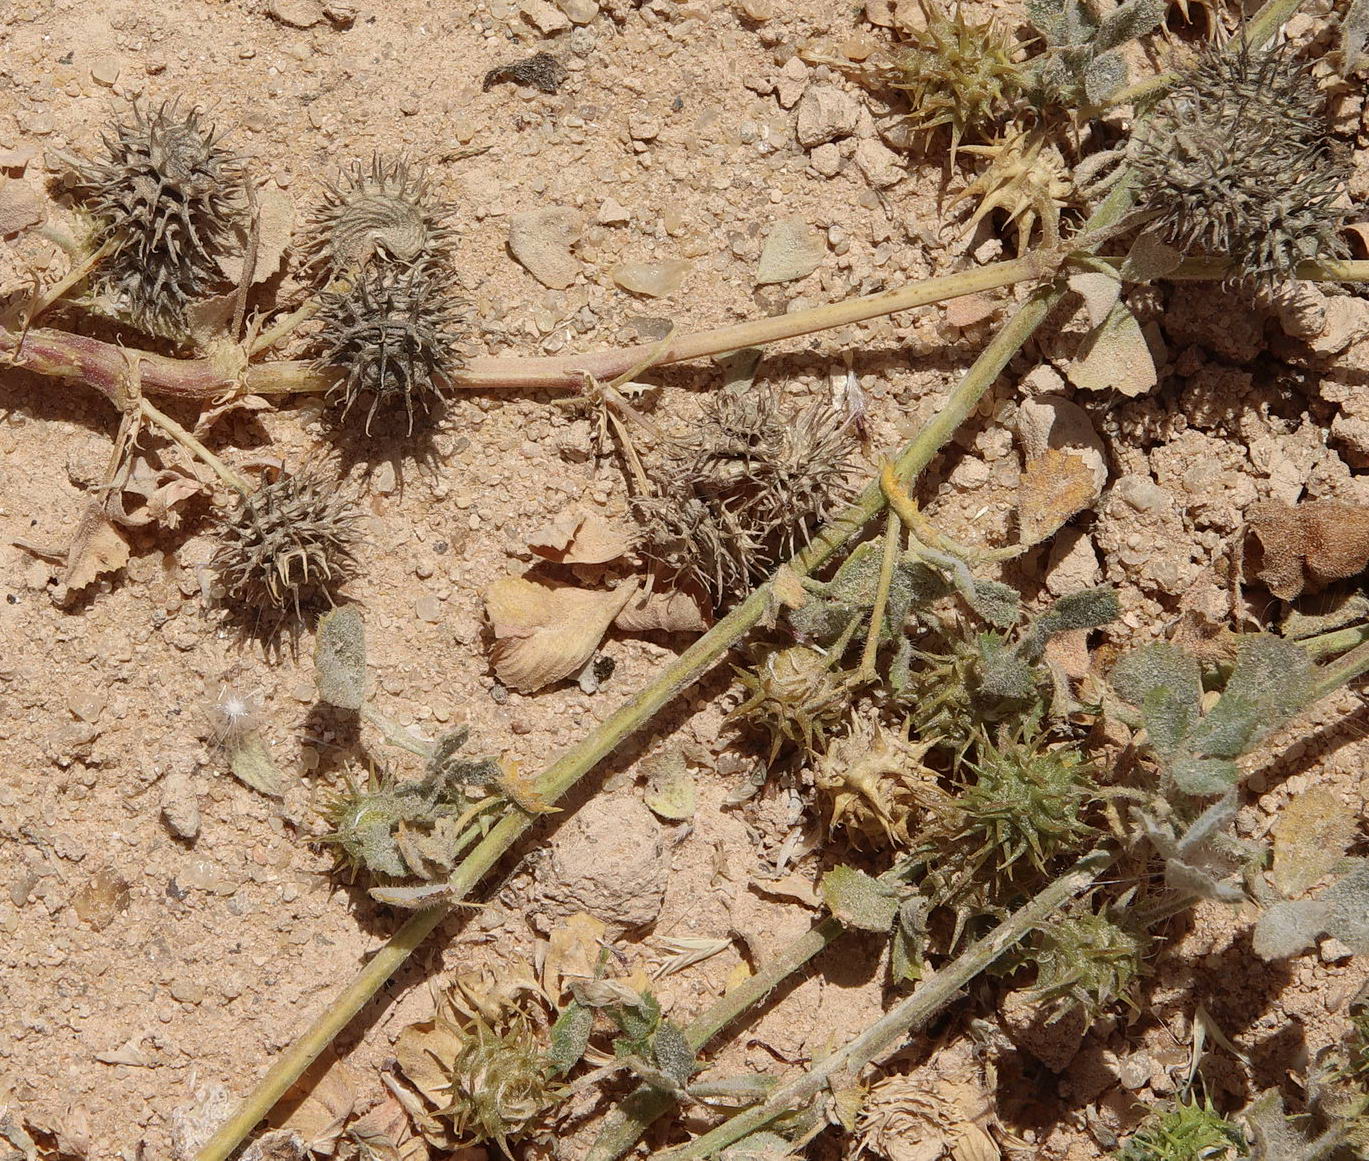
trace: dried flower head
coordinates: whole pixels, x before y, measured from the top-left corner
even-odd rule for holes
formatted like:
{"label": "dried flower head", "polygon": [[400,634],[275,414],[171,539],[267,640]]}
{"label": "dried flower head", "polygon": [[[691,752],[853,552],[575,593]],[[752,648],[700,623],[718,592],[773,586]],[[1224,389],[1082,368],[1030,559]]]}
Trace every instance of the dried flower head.
{"label": "dried flower head", "polygon": [[967,234],[990,212],[1002,209],[1016,229],[1019,255],[1025,253],[1036,229],[1040,228],[1043,246],[1054,249],[1060,242],[1060,212],[1070,205],[1074,190],[1065,162],[1057,146],[1049,140],[1047,131],[1039,127],[1013,133],[991,144],[966,146],[964,151],[990,159],[988,166],[951,200],[951,204],[970,198],[978,198],[978,204],[966,227]]}
{"label": "dried flower head", "polygon": [[444,377],[462,365],[454,328],[458,317],[448,282],[441,275],[418,268],[398,270],[371,264],[345,290],[324,292],[321,296],[318,368],[341,373],[328,397],[341,403],[344,422],[361,400],[369,400],[364,428],[368,434],[377,411],[402,407],[407,417],[408,431],[412,433],[416,415],[427,415],[444,397]]}
{"label": "dried flower head", "polygon": [[232,512],[220,521],[221,541],[211,563],[217,571],[228,601],[234,606],[280,614],[291,613],[297,620],[306,609],[332,603],[337,590],[349,579],[355,564],[353,550],[358,540],[357,515],[349,499],[333,481],[309,474],[285,475],[241,498]]}
{"label": "dried flower head", "polygon": [[1240,278],[1268,281],[1292,277],[1299,261],[1319,256],[1337,256],[1345,250],[1340,231],[1346,213],[1336,205],[1348,177],[1347,165],[1334,157],[1327,141],[1323,99],[1309,68],[1282,52],[1245,49],[1238,52],[1206,51],[1178,81],[1138,137],[1135,159],[1139,203],[1157,216],[1153,229],[1182,251],[1231,258]]}
{"label": "dried flower head", "polygon": [[1024,87],[1024,76],[1013,59],[1017,48],[1008,31],[994,17],[980,24],[966,22],[958,6],[948,18],[932,0],[919,0],[926,26],[909,30],[909,41],[894,50],[894,63],[887,71],[889,86],[906,92],[910,103],[909,128],[928,137],[944,125],[949,128],[952,160],[963,140],[987,135],[1008,116]]}
{"label": "dried flower head", "polygon": [[910,840],[910,821],[934,783],[935,775],[921,763],[930,745],[909,740],[904,731],[889,728],[868,712],[855,718],[846,734],[832,740],[827,751],[818,760],[813,769],[816,790],[827,801],[830,828],[842,828],[858,844],[875,847],[906,846]]}
{"label": "dried flower head", "polygon": [[471,757],[460,753],[470,732],[463,726],[440,739],[424,778],[404,783],[373,769],[363,785],[348,777],[343,788],[324,800],[320,811],[329,831],[317,841],[333,847],[339,869],[353,879],[361,872],[381,880],[417,879],[427,881],[448,877],[455,866],[460,848],[457,842],[470,802],[466,791],[483,796],[501,776],[499,760],[489,757]]}
{"label": "dried flower head", "polygon": [[149,112],[133,105],[131,116],[103,136],[105,156],[98,160],[72,162],[75,190],[96,222],[95,242],[113,247],[96,268],[95,286],[127,311],[136,325],[150,332],[174,338],[184,330],[187,306],[225,282],[218,260],[228,252],[243,215],[246,175],[242,160],[223,147],[214,128],[202,122],[200,109],[183,112],[174,101]]}
{"label": "dried flower head", "polygon": [[258,730],[261,724],[261,708],[258,693],[246,693],[236,688],[224,685],[210,711],[210,729],[213,742],[225,750],[233,751]]}
{"label": "dried flower head", "polygon": [[451,208],[434,201],[424,173],[401,158],[386,158],[376,153],[367,169],[358,160],[342,173],[335,185],[327,186],[310,222],[305,249],[305,267],[324,283],[338,276],[352,275],[373,260],[408,269],[447,264],[451,233],[444,223]]}
{"label": "dried flower head", "polygon": [[806,754],[823,750],[826,735],[847,714],[849,695],[840,676],[832,671],[831,658],[823,652],[804,646],[792,646],[767,653],[754,670],[737,670],[737,676],[748,696],[729,716],[729,720],[736,720],[761,728],[769,737],[769,758],[772,762],[786,742],[798,745]]}
{"label": "dried flower head", "polygon": [[703,589],[718,603],[746,592],[754,582],[806,544],[812,532],[848,492],[847,477],[855,441],[846,419],[828,404],[817,404],[791,417],[783,416],[774,392],[753,385],[745,392],[723,391],[709,398],[699,425],[666,449],[661,463],[649,471],[655,494],[635,498],[634,511],[644,531],[641,552],[686,585]]}
{"label": "dried flower head", "polygon": [[395,1049],[402,1070],[431,1106],[431,1113],[422,1110],[415,1122],[430,1142],[446,1149],[484,1142],[497,1144],[507,1157],[516,1155],[508,1149],[512,1140],[543,1137],[547,1113],[567,1094],[549,1054],[550,1038],[543,1021],[529,1004],[498,993],[498,987],[459,983],[440,995],[434,1021],[405,1028]]}

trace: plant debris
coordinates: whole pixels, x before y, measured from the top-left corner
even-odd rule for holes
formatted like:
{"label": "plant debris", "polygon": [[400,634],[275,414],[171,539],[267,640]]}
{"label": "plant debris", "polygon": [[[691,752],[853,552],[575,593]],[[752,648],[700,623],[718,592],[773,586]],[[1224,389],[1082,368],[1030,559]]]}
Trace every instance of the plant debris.
{"label": "plant debris", "polygon": [[482,82],[482,90],[487,92],[498,84],[509,83],[531,87],[549,95],[556,95],[569,74],[564,65],[551,53],[539,52],[527,58],[498,65],[487,71]]}

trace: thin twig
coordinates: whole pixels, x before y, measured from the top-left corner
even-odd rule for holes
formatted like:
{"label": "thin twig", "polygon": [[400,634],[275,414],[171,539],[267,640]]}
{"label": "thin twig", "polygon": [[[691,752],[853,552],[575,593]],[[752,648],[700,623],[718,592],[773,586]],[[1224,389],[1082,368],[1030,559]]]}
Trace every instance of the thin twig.
{"label": "thin twig", "polygon": [[859,684],[877,679],[876,661],[896,563],[901,543],[902,524],[897,515],[891,512],[886,518],[886,524],[881,565],[867,637],[855,683]]}

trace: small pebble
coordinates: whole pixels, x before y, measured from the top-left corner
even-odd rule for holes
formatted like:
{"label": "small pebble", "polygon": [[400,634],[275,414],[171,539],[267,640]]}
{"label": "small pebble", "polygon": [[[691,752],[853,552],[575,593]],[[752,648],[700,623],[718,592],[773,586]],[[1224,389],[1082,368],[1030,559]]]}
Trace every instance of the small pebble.
{"label": "small pebble", "polygon": [[98,720],[106,705],[106,694],[102,691],[73,694],[68,701],[68,709],[76,717],[82,721],[92,724]]}
{"label": "small pebble", "polygon": [[91,66],[91,77],[94,82],[105,87],[112,87],[116,82],[120,74],[120,66],[118,61],[112,57],[105,56],[97,59]]}
{"label": "small pebble", "polygon": [[691,267],[690,263],[681,259],[675,259],[652,263],[633,262],[621,263],[612,268],[611,276],[615,284],[627,292],[654,297],[666,297],[678,291]]}
{"label": "small pebble", "polygon": [[435,623],[441,618],[441,606],[437,598],[431,595],[426,595],[415,601],[415,613],[420,620],[430,623]]}
{"label": "small pebble", "polygon": [[822,233],[799,218],[787,218],[776,222],[767,236],[756,271],[756,282],[761,285],[775,284],[798,280],[812,273],[822,262],[826,254],[826,245]]}

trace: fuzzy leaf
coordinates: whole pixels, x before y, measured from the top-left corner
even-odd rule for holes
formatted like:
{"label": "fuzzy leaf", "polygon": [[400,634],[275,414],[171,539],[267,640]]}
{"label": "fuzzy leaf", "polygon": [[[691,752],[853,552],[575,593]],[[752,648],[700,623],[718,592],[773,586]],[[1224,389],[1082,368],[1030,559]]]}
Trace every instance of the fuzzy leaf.
{"label": "fuzzy leaf", "polygon": [[1020,701],[1029,700],[1036,691],[1036,674],[1032,665],[1017,649],[1011,648],[997,634],[980,634],[978,640],[980,656],[979,671],[979,687],[981,692],[990,696]]}
{"label": "fuzzy leaf", "polygon": [[1086,69],[1084,77],[1084,92],[1089,103],[1095,106],[1101,106],[1126,85],[1128,78],[1128,72],[1125,60],[1120,54],[1109,52],[1094,59]]}
{"label": "fuzzy leaf", "polygon": [[1071,275],[1067,280],[1068,287],[1083,299],[1090,327],[1097,327],[1103,323],[1119,300],[1122,284],[1116,273],[1093,270],[1087,270]]}
{"label": "fuzzy leaf", "polygon": [[1059,598],[1034,624],[1034,631],[1046,636],[1065,631],[1098,628],[1108,624],[1117,618],[1120,608],[1116,591],[1111,586],[1099,586]]}
{"label": "fuzzy leaf", "polygon": [[315,677],[318,695],[321,701],[341,709],[359,712],[365,699],[366,671],[366,655],[364,625],[360,611],[352,604],[331,610],[320,619],[315,649]]}
{"label": "fuzzy leaf", "polygon": [[1185,793],[1201,797],[1223,794],[1238,780],[1239,772],[1234,762],[1225,758],[1205,758],[1183,755],[1172,760],[1169,772],[1176,786]]}
{"label": "fuzzy leaf", "polygon": [[966,594],[975,611],[990,624],[999,628],[1010,628],[1017,623],[1020,613],[1020,596],[1016,590],[1003,583],[979,578],[974,578],[972,594]]}
{"label": "fuzzy leaf", "polygon": [[1256,924],[1253,936],[1253,949],[1265,960],[1286,958],[1301,953],[1323,934],[1328,934],[1346,944],[1357,954],[1369,954],[1369,860],[1357,859],[1355,869],[1314,899],[1281,902],[1268,909]]}
{"label": "fuzzy leaf", "polygon": [[1103,16],[1090,43],[1097,53],[1102,54],[1148,34],[1156,29],[1164,18],[1167,6],[1165,0],[1125,0],[1125,2]]}
{"label": "fuzzy leaf", "polygon": [[823,898],[834,916],[847,926],[863,930],[882,933],[889,931],[899,910],[897,890],[850,866],[838,865],[824,875],[821,884]]}
{"label": "fuzzy leaf", "polygon": [[659,817],[668,821],[685,821],[694,817],[697,801],[696,782],[679,750],[670,750],[650,763],[650,771],[643,799],[648,808]]}
{"label": "fuzzy leaf", "polygon": [[1094,329],[1087,335],[1067,373],[1071,382],[1081,389],[1099,391],[1114,389],[1125,396],[1132,397],[1147,393],[1158,384],[1158,375],[1149,346],[1135,317],[1125,303],[1118,302],[1102,325]]}
{"label": "fuzzy leaf", "polygon": [[1163,759],[1173,756],[1198,718],[1201,692],[1200,670],[1196,661],[1169,643],[1155,642],[1124,655],[1111,670],[1109,679],[1118,696],[1142,710],[1152,746]]}
{"label": "fuzzy leaf", "polygon": [[696,1055],[681,1029],[670,1020],[663,1020],[653,1038],[653,1050],[657,1066],[678,1086],[684,1086],[698,1068]]}
{"label": "fuzzy leaf", "polygon": [[1176,859],[1166,859],[1165,864],[1165,885],[1170,890],[1183,895],[1193,895],[1200,899],[1234,903],[1240,901],[1242,894],[1239,887],[1221,880],[1206,870]]}
{"label": "fuzzy leaf", "polygon": [[565,1076],[581,1060],[587,1048],[594,1021],[593,1011],[572,1000],[560,1014],[550,1030],[551,1044],[547,1057],[558,1075]]}
{"label": "fuzzy leaf", "polygon": [[1153,281],[1170,273],[1179,265],[1183,257],[1179,250],[1165,242],[1155,233],[1145,231],[1140,234],[1132,245],[1123,263],[1120,273],[1123,281],[1136,283]]}
{"label": "fuzzy leaf", "polygon": [[257,733],[251,733],[231,750],[229,761],[233,775],[250,788],[270,797],[282,797],[284,793],[284,777],[271,759],[263,741]]}

